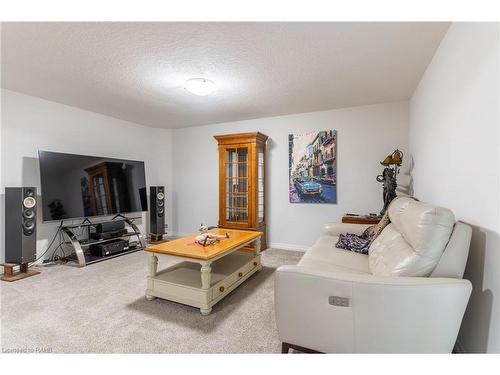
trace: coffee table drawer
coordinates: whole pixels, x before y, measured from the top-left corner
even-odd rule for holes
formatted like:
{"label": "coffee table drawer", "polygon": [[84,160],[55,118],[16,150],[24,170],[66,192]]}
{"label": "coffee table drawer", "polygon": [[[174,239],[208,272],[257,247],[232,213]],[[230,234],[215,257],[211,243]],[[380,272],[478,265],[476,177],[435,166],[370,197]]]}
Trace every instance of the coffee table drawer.
{"label": "coffee table drawer", "polygon": [[254,262],[257,262],[257,259],[255,259],[250,262],[246,264],[220,282],[213,286],[212,291],[212,295],[213,299],[217,299],[220,296],[224,294],[236,283],[242,279],[255,267]]}

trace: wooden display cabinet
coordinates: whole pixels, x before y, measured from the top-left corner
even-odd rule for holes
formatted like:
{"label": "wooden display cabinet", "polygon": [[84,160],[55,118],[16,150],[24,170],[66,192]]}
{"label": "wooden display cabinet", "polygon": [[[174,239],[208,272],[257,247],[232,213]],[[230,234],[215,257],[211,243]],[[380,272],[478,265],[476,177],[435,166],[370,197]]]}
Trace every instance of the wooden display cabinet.
{"label": "wooden display cabinet", "polygon": [[265,234],[261,237],[261,250],[267,249],[265,214],[265,160],[267,135],[256,133],[244,133],[214,136],[218,142],[219,160],[219,227],[224,228],[259,231]]}

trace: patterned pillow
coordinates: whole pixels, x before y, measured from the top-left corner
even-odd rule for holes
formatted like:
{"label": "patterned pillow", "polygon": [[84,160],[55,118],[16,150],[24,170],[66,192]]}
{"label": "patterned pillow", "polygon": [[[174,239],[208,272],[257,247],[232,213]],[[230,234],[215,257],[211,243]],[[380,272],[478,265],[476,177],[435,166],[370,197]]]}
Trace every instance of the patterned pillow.
{"label": "patterned pillow", "polygon": [[382,218],[379,222],[379,223],[373,226],[366,229],[365,232],[369,229],[374,228],[370,231],[372,235],[371,239],[370,244],[377,238],[386,226],[390,223],[390,219],[388,214],[388,210],[387,209]]}
{"label": "patterned pillow", "polygon": [[364,232],[360,235],[353,234],[349,233],[339,235],[339,239],[335,246],[338,248],[347,250],[363,254],[368,254],[368,250],[371,244],[375,239],[390,222],[390,220],[387,211],[378,224],[367,227]]}
{"label": "patterned pillow", "polygon": [[368,227],[367,227],[363,233],[362,232],[361,237],[366,238],[372,238],[375,234],[376,225],[372,225]]}
{"label": "patterned pillow", "polygon": [[361,235],[362,236],[349,233],[344,234],[340,234],[339,239],[335,246],[338,248],[351,251],[358,253],[364,254],[368,254],[368,249],[371,242],[371,238],[369,237],[365,238]]}

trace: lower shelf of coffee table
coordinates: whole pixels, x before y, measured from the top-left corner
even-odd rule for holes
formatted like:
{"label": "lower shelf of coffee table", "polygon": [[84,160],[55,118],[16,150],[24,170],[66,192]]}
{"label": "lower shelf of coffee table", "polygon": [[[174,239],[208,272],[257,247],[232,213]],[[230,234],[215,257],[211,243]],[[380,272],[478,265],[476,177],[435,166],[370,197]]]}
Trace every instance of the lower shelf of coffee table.
{"label": "lower shelf of coffee table", "polygon": [[184,261],[161,271],[157,272],[156,277],[148,277],[148,288],[146,292],[147,295],[161,298],[204,309],[208,309],[223,298],[254,273],[261,270],[260,255],[251,254],[246,252],[238,251],[221,258],[215,261],[211,264],[211,276],[210,287],[207,289],[203,289],[201,279],[200,264],[188,261]]}

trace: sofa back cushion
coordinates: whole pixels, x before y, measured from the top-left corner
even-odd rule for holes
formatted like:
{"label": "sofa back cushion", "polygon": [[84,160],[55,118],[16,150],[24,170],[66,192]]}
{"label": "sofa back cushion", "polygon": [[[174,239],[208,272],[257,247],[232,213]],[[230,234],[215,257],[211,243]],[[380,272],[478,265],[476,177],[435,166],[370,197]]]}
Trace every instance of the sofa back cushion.
{"label": "sofa back cushion", "polygon": [[401,197],[394,200],[388,208],[389,216],[391,222],[374,241],[369,248],[369,262],[370,270],[374,275],[399,276],[429,276],[438,263],[451,235],[455,221],[453,213],[448,209],[434,206],[406,197]]}

